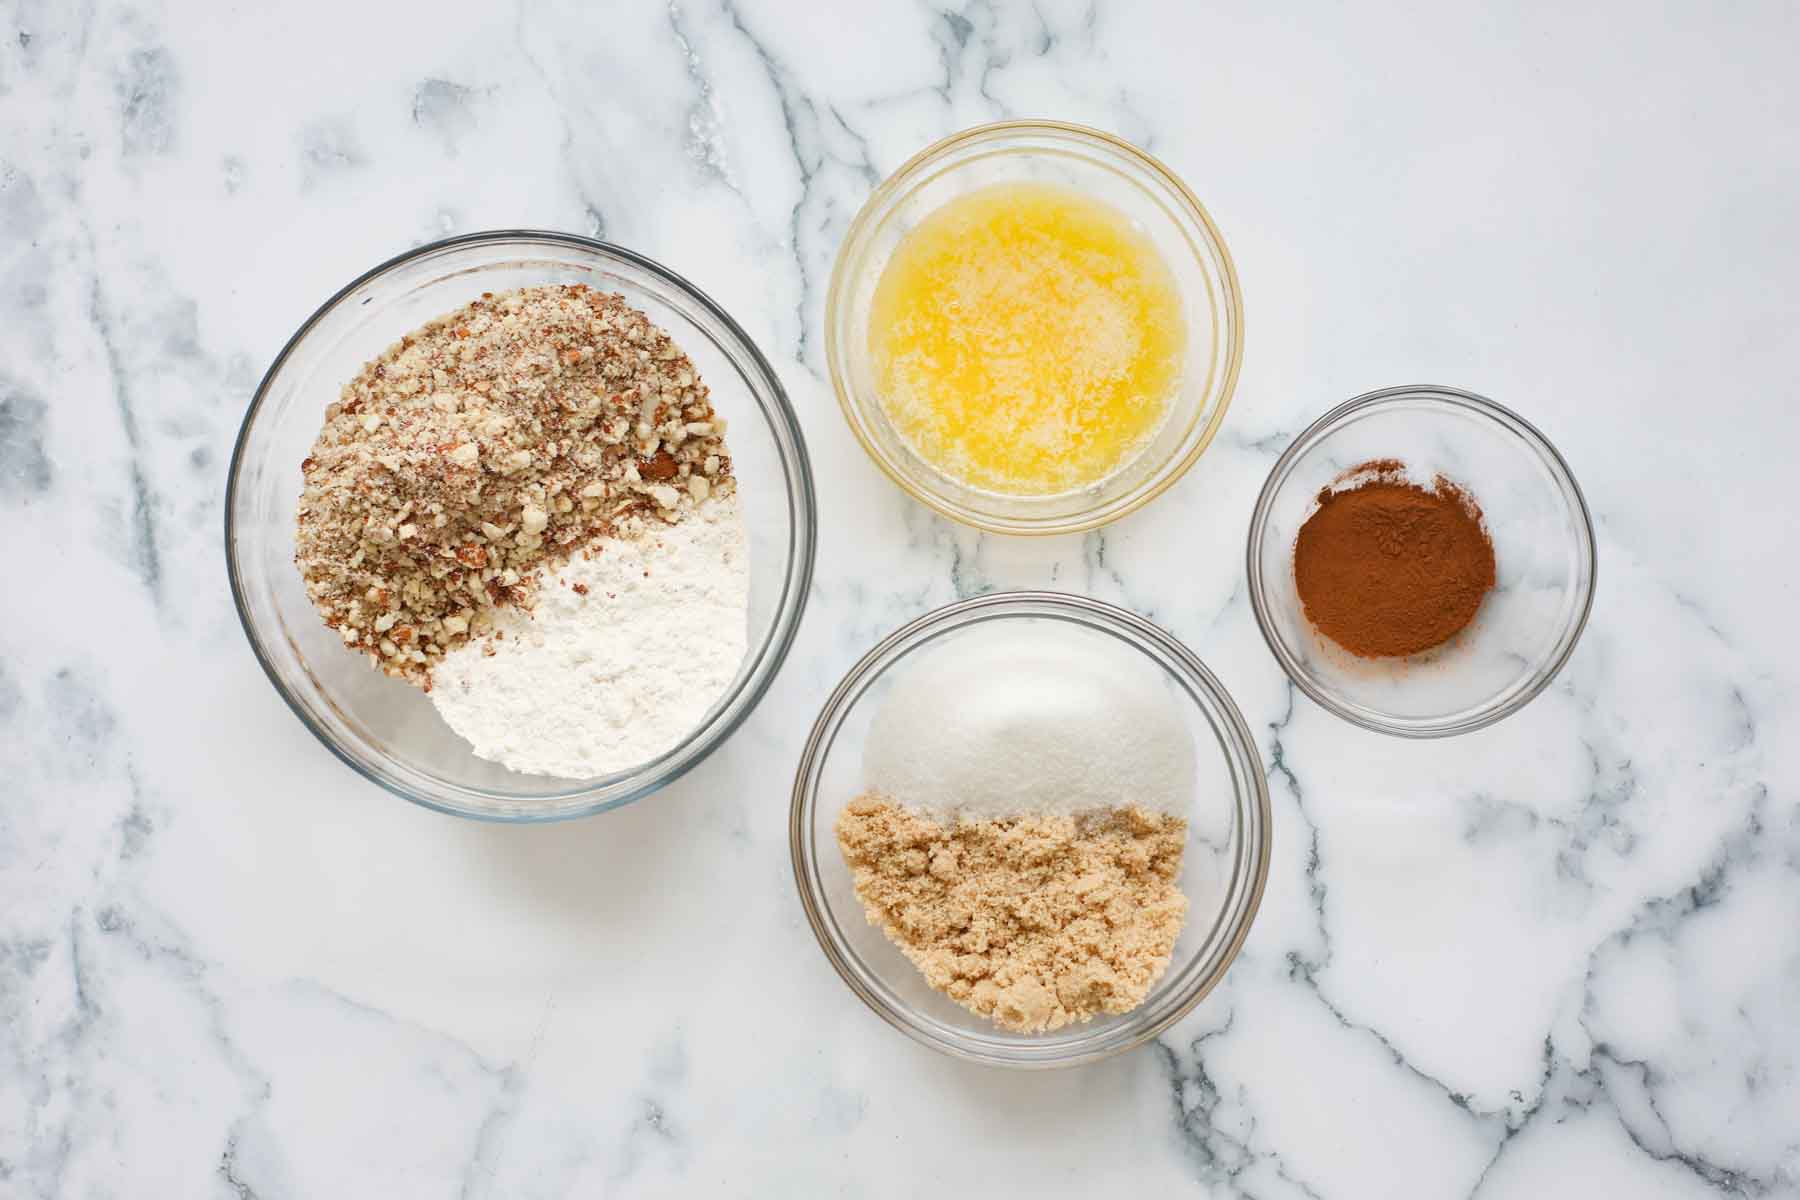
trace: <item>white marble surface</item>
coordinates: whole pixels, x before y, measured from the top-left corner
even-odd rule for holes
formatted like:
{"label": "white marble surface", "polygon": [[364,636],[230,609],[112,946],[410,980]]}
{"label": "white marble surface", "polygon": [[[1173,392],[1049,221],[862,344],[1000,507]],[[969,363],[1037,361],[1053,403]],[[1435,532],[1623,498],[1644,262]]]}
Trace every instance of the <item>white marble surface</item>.
{"label": "white marble surface", "polygon": [[[1145,4],[795,5],[707,0],[617,6],[12,2],[0,7],[0,1189],[0,1197],[1109,1194],[1325,1197],[1800,1196],[1800,839],[1793,470],[1800,263],[1800,21],[1791,5],[1157,7]],[[770,354],[804,416],[824,504],[816,592],[789,665],[750,724],[700,771],[651,801],[582,824],[488,828],[419,811],[358,780],[314,742],[269,689],[235,625],[219,552],[224,461],[256,377],[295,325],[337,285],[398,249],[446,234],[509,224],[598,233],[668,262],[720,297]],[[860,1007],[819,955],[792,891],[783,827],[793,756],[825,690],[878,633],[956,595],[1032,583],[1129,603],[1185,637],[1233,689],[1270,763],[1277,843],[1263,914],[1227,984],[1158,1044],[1091,1069],[1032,1078],[962,1066],[910,1044]],[[837,240],[871,184],[936,135],[1009,113],[1082,119],[1149,145],[1195,185],[1234,250],[1248,301],[1247,363],[1225,433],[1176,491],[1100,537],[1016,543],[955,530],[901,497],[855,448],[821,377],[821,293]],[[1566,451],[1596,512],[1603,569],[1592,625],[1557,686],[1516,719],[1447,744],[1407,744],[1352,730],[1293,694],[1258,638],[1244,599],[1241,544],[1254,491],[1284,442],[1315,412],[1362,389],[1425,380],[1465,385],[1520,408]]]}

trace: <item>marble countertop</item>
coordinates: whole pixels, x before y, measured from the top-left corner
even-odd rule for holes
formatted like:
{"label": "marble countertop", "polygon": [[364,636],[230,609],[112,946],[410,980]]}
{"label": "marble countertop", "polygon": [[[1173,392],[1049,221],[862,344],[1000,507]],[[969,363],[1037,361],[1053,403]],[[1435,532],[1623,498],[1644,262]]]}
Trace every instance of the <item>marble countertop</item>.
{"label": "marble countertop", "polygon": [[[1281,6],[1034,2],[799,6],[740,0],[615,5],[220,5],[16,0],[0,9],[0,546],[0,1196],[412,1196],[1130,1194],[1284,1197],[1800,1196],[1800,664],[1787,639],[1798,594],[1793,489],[1800,281],[1800,23],[1792,6]],[[663,260],[720,298],[774,361],[804,419],[823,503],[816,586],[799,640],[773,690],[738,736],[678,786],[623,811],[555,828],[484,827],[412,808],[350,774],[293,719],[258,670],[232,615],[219,540],[226,458],[255,380],[294,327],[343,281],[410,244],[500,225],[598,234]],[[1261,916],[1225,985],[1154,1045],[1084,1070],[1027,1076],[963,1066],[910,1043],[863,1009],[822,960],[793,892],[784,829],[797,746],[831,683],[882,631],[958,595],[1048,585],[1130,605],[1184,637],[1235,693],[1269,764],[1276,848]],[[904,498],[859,452],[824,382],[819,323],[833,249],[870,187],[926,141],[1002,115],[1050,115],[1110,128],[1165,157],[1204,199],[1237,258],[1248,310],[1245,370],[1223,435],[1175,491],[1101,535],[1021,542],[956,529]],[[1295,694],[1256,634],[1242,579],[1242,542],[1254,493],[1282,446],[1318,411],[1361,390],[1419,380],[1466,386],[1518,408],[1559,443],[1595,510],[1602,564],[1592,624],[1555,686],[1515,719],[1454,741],[1416,745],[1356,731]]]}

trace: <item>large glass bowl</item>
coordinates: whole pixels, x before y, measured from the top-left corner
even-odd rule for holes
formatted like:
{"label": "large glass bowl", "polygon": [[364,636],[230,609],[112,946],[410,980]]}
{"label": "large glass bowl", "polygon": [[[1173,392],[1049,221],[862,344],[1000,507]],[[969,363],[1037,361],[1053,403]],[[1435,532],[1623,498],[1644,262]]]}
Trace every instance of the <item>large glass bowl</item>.
{"label": "large glass bowl", "polygon": [[[1591,609],[1597,569],[1593,530],[1585,501],[1564,459],[1536,428],[1500,404],[1471,392],[1440,386],[1408,386],[1370,392],[1332,409],[1294,440],[1272,470],[1252,514],[1247,547],[1250,598],[1261,631],[1287,675],[1313,700],[1347,721],[1378,732],[1417,738],[1446,736],[1481,729],[1519,710],[1547,686],[1574,650]],[[1405,659],[1360,659],[1336,646],[1310,625],[1298,596],[1293,569],[1294,545],[1302,524],[1318,507],[1317,495],[1355,466],[1380,459],[1401,459],[1414,477],[1444,476],[1465,488],[1480,507],[1495,550],[1497,580],[1469,627],[1442,647]]]}
{"label": "large glass bowl", "polygon": [[[774,371],[738,325],[706,295],[668,269],[620,247],[573,235],[532,231],[497,231],[461,236],[406,252],[354,280],[308,319],[277,356],[249,405],[232,458],[225,510],[225,547],[231,587],[247,638],[273,685],[308,729],[354,770],[406,799],[449,814],[505,821],[541,821],[584,816],[641,798],[689,770],[734,730],[760,699],[783,661],[801,618],[813,564],[816,519],[811,471],[798,422]],[[325,408],[363,364],[418,326],[485,293],[532,285],[578,282],[619,294],[670,333],[694,361],[719,413],[730,421],[729,440],[750,542],[749,650],[729,690],[679,744],[650,762],[608,776],[578,781],[520,774],[476,757],[416,688],[375,671],[326,627],[305,592],[294,559],[294,516],[302,484],[300,465],[321,428]]]}
{"label": "large glass bowl", "polygon": [[[1242,354],[1243,310],[1236,272],[1221,236],[1195,195],[1162,163],[1133,145],[1101,131],[1060,121],[1005,121],[965,130],[919,152],[876,189],[852,223],[836,258],[826,303],[826,348],[832,382],[851,429],[877,464],[907,493],[952,519],[997,533],[1065,534],[1107,524],[1139,508],[1173,484],[1198,458],[1216,433],[1234,391]],[[1052,495],[1008,496],[964,485],[920,458],[891,425],[881,400],[868,347],[870,308],[878,282],[898,243],[921,219],[959,195],[991,185],[1026,181],[1058,183],[1106,202],[1125,214],[1159,251],[1180,288],[1189,330],[1185,372],[1166,419],[1149,444],[1117,472],[1092,487]]]}
{"label": "large glass bowl", "polygon": [[[853,667],[827,700],[803,749],[793,792],[789,832],[794,871],[804,909],[826,957],[857,996],[888,1023],[925,1045],[962,1059],[1015,1068],[1061,1067],[1094,1061],[1139,1045],[1189,1013],[1223,977],[1248,933],[1264,890],[1270,855],[1270,808],[1263,765],[1247,725],[1221,684],[1191,651],[1168,633],[1132,613],[1098,601],[1051,592],[1006,592],[961,601],[920,617],[882,640]],[[1169,967],[1142,1005],[1128,1014],[1102,1016],[1043,1034],[1010,1034],[935,991],[878,927],[869,924],[836,841],[835,819],[862,788],[862,751],[871,721],[892,683],[932,654],[961,653],[994,635],[1011,636],[1034,623],[1059,623],[1063,632],[1122,644],[1158,666],[1193,740],[1198,771],[1181,881],[1190,908]]]}

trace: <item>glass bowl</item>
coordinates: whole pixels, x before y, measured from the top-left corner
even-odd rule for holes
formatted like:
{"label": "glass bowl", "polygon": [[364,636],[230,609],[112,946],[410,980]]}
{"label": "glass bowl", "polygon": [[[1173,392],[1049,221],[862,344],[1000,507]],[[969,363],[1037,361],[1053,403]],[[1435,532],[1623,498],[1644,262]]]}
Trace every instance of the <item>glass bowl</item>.
{"label": "glass bowl", "polygon": [[[1512,411],[1477,394],[1448,387],[1412,386],[1380,390],[1357,397],[1328,412],[1300,435],[1279,459],[1260,493],[1248,531],[1247,560],[1252,605],[1261,631],[1286,673],[1314,701],[1353,724],[1399,737],[1440,737],[1481,729],[1519,710],[1548,685],[1572,653],[1591,608],[1597,568],[1592,525],[1584,499],[1564,460],[1540,432]],[[1443,646],[1406,659],[1357,659],[1317,632],[1304,615],[1293,576],[1293,550],[1300,527],[1317,507],[1317,494],[1350,468],[1375,459],[1401,459],[1412,477],[1442,475],[1464,487],[1480,507],[1495,549],[1497,581],[1469,627]]]}
{"label": "glass bowl", "polygon": [[[1078,125],[1036,120],[999,122],[963,131],[924,149],[877,188],[852,223],[837,256],[826,302],[826,350],[832,382],[850,427],[871,457],[903,490],[944,515],[977,528],[1015,534],[1063,534],[1101,526],[1137,509],[1171,486],[1197,459],[1216,433],[1234,391],[1242,353],[1243,314],[1237,275],[1222,238],[1196,197],[1173,172],[1145,152],[1109,134]],[[958,195],[994,184],[1027,180],[1060,183],[1120,209],[1153,242],[1175,277],[1185,306],[1190,335],[1185,373],[1166,420],[1148,445],[1121,469],[1092,487],[1046,496],[1008,496],[963,485],[920,458],[891,426],[882,404],[868,351],[869,314],[874,292],[889,258],[902,238],[918,221]]]}
{"label": "glass bowl", "polygon": [[[856,995],[892,1026],[927,1046],[959,1058],[999,1066],[1043,1069],[1090,1062],[1129,1049],[1157,1035],[1195,1007],[1223,976],[1247,935],[1262,896],[1270,856],[1270,808],[1263,765],[1247,725],[1219,681],[1182,642],[1128,611],[1093,600],[1050,592],[1005,592],[960,601],[922,616],[883,639],[856,664],[828,698],[803,749],[793,792],[789,835],[796,881],[808,919],[827,958]],[[930,654],[967,649],[989,636],[1011,634],[1025,624],[1059,622],[1082,638],[1111,639],[1141,653],[1160,668],[1193,737],[1198,771],[1181,881],[1191,907],[1169,967],[1142,1005],[1126,1015],[1105,1015],[1046,1034],[1008,1033],[936,992],[879,928],[869,924],[835,839],[837,814],[861,791],[863,745],[873,716],[893,682]]]}
{"label": "glass bowl", "polygon": [[[306,321],[277,356],[249,405],[231,462],[225,509],[225,548],[233,597],[248,640],[273,685],[308,729],[357,772],[407,799],[446,813],[503,821],[540,821],[585,816],[641,798],[687,771],[732,732],[761,698],[789,649],[800,620],[813,564],[816,519],[811,471],[797,419],[773,370],[737,324],[707,296],[668,269],[627,250],[583,237],[539,231],[497,231],[461,236],[407,251],[349,283]],[[301,487],[300,464],[319,432],[326,406],[360,367],[408,331],[487,292],[539,284],[577,282],[620,294],[673,336],[696,364],[718,411],[731,422],[730,441],[750,543],[749,651],[728,691],[681,743],[654,760],[612,775],[578,781],[520,774],[476,757],[418,689],[375,671],[326,627],[304,591],[294,560],[294,516]]]}

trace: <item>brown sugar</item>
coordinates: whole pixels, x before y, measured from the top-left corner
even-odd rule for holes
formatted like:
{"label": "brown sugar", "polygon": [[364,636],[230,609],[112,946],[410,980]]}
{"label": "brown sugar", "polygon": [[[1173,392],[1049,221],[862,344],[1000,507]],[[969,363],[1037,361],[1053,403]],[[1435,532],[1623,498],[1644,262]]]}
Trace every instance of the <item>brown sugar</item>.
{"label": "brown sugar", "polygon": [[1478,507],[1465,490],[1439,475],[1430,489],[1406,479],[1403,463],[1380,459],[1352,469],[1342,478],[1356,480],[1352,486],[1325,489],[1318,495],[1318,508],[1301,527],[1294,550],[1295,583],[1307,617],[1318,630],[1352,654],[1364,657],[1404,657],[1439,646],[1468,626],[1496,581],[1495,552]]}
{"label": "brown sugar", "polygon": [[871,794],[850,802],[837,819],[837,838],[868,916],[919,969],[933,988],[1011,1032],[1045,1032],[1104,1013],[1122,1014],[1139,1006],[1166,969],[1186,915],[1187,901],[1178,884],[1186,835],[1186,820],[1138,808],[941,823],[928,814]]}

